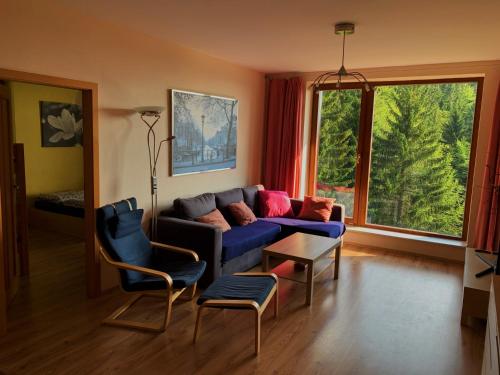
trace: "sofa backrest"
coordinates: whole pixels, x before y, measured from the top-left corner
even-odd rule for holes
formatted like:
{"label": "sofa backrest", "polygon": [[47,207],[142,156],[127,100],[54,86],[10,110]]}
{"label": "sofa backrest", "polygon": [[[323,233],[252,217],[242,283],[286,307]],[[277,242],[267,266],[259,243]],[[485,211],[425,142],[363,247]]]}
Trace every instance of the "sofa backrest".
{"label": "sofa backrest", "polygon": [[161,216],[172,216],[187,220],[193,220],[197,217],[202,216],[212,211],[216,208],[220,210],[223,215],[230,224],[234,223],[232,216],[227,210],[227,206],[232,203],[236,203],[243,200],[252,210],[258,216],[259,211],[258,204],[258,196],[257,192],[265,188],[261,185],[254,185],[242,188],[236,188],[216,193],[206,193],[190,198],[178,198],[174,200],[173,208],[168,209],[161,212]]}
{"label": "sofa backrest", "polygon": [[206,193],[190,198],[178,198],[174,200],[174,207],[176,215],[180,218],[187,220],[193,220],[198,217],[208,214],[216,208],[215,197],[214,193]]}
{"label": "sofa backrest", "polygon": [[230,225],[234,225],[235,221],[230,212],[228,206],[232,203],[237,203],[244,200],[243,193],[241,187],[232,189],[216,193],[215,194],[215,198],[216,206]]}

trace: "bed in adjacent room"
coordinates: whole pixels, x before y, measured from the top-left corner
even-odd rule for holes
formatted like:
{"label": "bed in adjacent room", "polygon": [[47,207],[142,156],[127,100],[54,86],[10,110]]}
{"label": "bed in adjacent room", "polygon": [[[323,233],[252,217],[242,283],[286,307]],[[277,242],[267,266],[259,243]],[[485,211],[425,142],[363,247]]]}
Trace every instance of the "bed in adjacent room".
{"label": "bed in adjacent room", "polygon": [[32,207],[30,208],[29,219],[30,225],[37,228],[60,232],[77,236],[82,238],[84,234],[84,194],[83,190],[77,190],[75,191],[69,191],[57,192],[46,194],[41,194],[35,197]]}

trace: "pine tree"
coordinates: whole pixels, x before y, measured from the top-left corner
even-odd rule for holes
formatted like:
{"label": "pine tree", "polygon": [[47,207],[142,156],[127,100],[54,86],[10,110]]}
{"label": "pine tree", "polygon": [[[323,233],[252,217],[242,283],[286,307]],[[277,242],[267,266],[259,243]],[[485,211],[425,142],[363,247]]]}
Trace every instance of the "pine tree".
{"label": "pine tree", "polygon": [[378,224],[459,235],[461,230],[463,210],[463,189],[457,182],[451,163],[451,157],[446,151],[442,142],[443,124],[445,119],[439,105],[440,89],[435,85],[404,85],[378,88],[376,97],[381,92],[380,98],[386,101],[385,106],[387,110],[384,118],[376,118],[373,134],[373,144],[368,217],[369,221]]}
{"label": "pine tree", "polygon": [[446,93],[445,98],[442,103],[442,107],[448,114],[443,130],[442,141],[446,146],[452,158],[451,163],[455,171],[458,181],[461,186],[465,187],[467,182],[469,162],[470,147],[471,143],[476,94],[477,87],[476,83],[460,83],[458,84],[451,84],[441,85],[442,92]]}
{"label": "pine tree", "polygon": [[357,142],[358,130],[359,126],[360,94],[360,90],[343,90],[341,91],[328,91],[323,93],[321,112],[321,118],[318,160],[318,182],[336,186],[354,187]]}

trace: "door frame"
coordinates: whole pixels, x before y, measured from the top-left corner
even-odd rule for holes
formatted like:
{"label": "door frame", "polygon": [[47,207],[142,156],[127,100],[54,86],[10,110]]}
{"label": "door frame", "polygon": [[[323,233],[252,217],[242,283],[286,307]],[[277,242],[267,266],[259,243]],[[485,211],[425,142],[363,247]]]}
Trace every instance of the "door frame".
{"label": "door frame", "polygon": [[[98,87],[97,83],[76,80],[0,68],[0,81],[12,81],[82,90],[83,127],[85,130],[83,134],[84,183],[85,213],[84,223],[85,229],[86,288],[88,297],[93,299],[101,294],[100,261],[95,232],[95,210],[99,205],[99,158],[98,135]],[[4,246],[3,239],[3,234],[0,227],[0,271],[2,275],[0,279],[0,334],[6,331],[6,315],[7,303],[3,296],[5,289],[3,273]],[[2,147],[11,147],[11,145],[0,145]],[[10,180],[13,176],[4,176]],[[0,223],[6,218],[0,217]]]}

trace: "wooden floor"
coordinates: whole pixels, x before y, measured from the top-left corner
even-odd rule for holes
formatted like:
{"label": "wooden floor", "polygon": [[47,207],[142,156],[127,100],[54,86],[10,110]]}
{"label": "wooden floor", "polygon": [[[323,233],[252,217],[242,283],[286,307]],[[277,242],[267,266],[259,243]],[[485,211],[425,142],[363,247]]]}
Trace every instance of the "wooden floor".
{"label": "wooden floor", "polygon": [[[316,282],[313,303],[310,309],[304,306],[305,286],[282,280],[280,286],[280,317],[274,321],[271,307],[263,316],[261,352],[259,357],[254,357],[253,334],[253,316],[246,312],[212,310],[206,314],[199,341],[195,347],[192,342],[196,308],[195,302],[179,302],[174,310],[172,322],[165,333],[158,335],[101,326],[98,322],[126,299],[117,289],[95,300],[85,299],[83,259],[83,243],[37,231],[31,238],[31,278],[25,281],[9,312],[10,325],[8,335],[0,339],[0,373],[14,374],[253,374],[479,374],[483,347],[484,327],[473,329],[460,326],[462,266],[429,259],[348,246],[344,247],[339,280],[334,282],[331,271],[325,272]],[[152,320],[160,318],[162,303],[147,299],[140,302],[132,316]]]}

